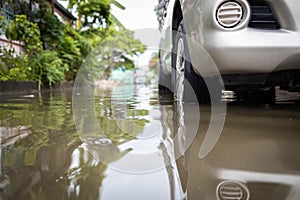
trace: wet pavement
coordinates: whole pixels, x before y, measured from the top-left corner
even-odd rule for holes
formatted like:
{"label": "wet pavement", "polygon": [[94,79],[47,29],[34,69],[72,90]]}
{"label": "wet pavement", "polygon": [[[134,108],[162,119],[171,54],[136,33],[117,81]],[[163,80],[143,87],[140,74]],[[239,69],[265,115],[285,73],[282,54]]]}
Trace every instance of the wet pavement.
{"label": "wet pavement", "polygon": [[[222,133],[216,140],[208,154],[203,157],[199,156],[211,119],[211,108],[206,105],[184,105],[164,96],[159,97],[156,86],[141,84],[104,89],[97,88],[92,92],[93,104],[91,108],[81,107],[74,111],[74,98],[71,90],[13,95],[5,94],[0,96],[1,165],[0,178],[0,199],[99,199],[104,200],[127,199],[159,200],[178,199],[224,199],[233,197],[237,199],[274,199],[300,199],[300,159],[298,155],[300,151],[300,94],[277,91],[276,104],[263,104],[254,102],[242,102],[234,100],[234,95],[227,93],[227,112],[223,114],[226,120]],[[91,112],[95,119],[90,117]],[[74,94],[80,96],[79,92]]]}

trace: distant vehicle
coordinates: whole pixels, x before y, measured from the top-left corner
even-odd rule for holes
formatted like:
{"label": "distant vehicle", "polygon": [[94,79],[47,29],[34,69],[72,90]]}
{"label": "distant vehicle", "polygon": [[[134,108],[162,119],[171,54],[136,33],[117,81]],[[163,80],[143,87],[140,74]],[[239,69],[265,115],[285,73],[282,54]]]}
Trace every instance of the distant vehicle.
{"label": "distant vehicle", "polygon": [[185,97],[186,83],[182,80],[185,78],[192,87],[199,99],[209,99],[208,90],[203,79],[211,76],[204,70],[209,70],[209,66],[201,66],[204,62],[203,51],[214,61],[221,75],[226,89],[237,91],[250,90],[259,92],[268,96],[275,97],[275,86],[280,86],[282,90],[300,91],[300,1],[276,0],[271,1],[263,0],[160,0],[157,9],[158,18],[160,25],[161,37],[159,57],[160,61],[159,86],[160,92],[165,92],[167,88],[173,92],[177,98]]}

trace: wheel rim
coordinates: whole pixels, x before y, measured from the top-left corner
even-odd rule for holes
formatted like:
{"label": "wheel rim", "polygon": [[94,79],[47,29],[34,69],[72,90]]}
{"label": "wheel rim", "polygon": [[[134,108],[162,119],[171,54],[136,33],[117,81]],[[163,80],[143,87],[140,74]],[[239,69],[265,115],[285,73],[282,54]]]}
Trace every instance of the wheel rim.
{"label": "wheel rim", "polygon": [[181,36],[178,40],[177,46],[176,63],[176,98],[178,101],[182,101],[183,100],[184,88],[184,71],[185,63],[184,46],[184,42],[182,37]]}
{"label": "wheel rim", "polygon": [[182,101],[177,101],[176,106],[176,120],[177,124],[178,144],[178,149],[181,156],[184,156],[186,148],[186,128],[184,118],[185,115],[184,110],[184,106]]}

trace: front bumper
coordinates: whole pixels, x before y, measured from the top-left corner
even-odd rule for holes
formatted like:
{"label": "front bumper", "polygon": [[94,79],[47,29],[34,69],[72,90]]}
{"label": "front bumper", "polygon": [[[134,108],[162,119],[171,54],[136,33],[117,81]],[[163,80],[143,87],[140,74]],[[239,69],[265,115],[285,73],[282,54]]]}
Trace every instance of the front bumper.
{"label": "front bumper", "polygon": [[248,28],[241,30],[232,32],[218,31],[207,32],[205,37],[207,42],[202,46],[209,54],[217,66],[221,74],[237,74],[260,73],[267,73],[286,70],[295,70],[300,69],[300,33],[284,30],[261,30]]}
{"label": "front bumper", "polygon": [[[201,1],[191,9],[185,11],[184,18],[188,37],[190,37],[189,45],[191,60],[195,70],[199,74],[203,75],[210,70],[203,61],[209,59],[215,64],[221,74],[253,74],[268,73],[277,71],[294,70],[300,69],[300,13],[298,9],[300,7],[300,3],[294,0],[279,0],[265,1],[270,5],[280,24],[280,29],[269,30],[250,28],[250,17],[241,27],[230,29],[224,29],[217,23],[215,15],[219,5],[226,0],[215,0],[213,1]],[[237,1],[250,2],[253,0],[238,0]],[[203,58],[204,55],[210,58]],[[196,20],[198,18],[201,20]]]}

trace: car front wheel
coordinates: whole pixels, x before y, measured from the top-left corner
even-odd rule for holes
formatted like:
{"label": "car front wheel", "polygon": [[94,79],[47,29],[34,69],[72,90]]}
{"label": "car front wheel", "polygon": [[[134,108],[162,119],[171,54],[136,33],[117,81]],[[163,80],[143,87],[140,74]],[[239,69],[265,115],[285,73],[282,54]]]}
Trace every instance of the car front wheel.
{"label": "car front wheel", "polygon": [[204,80],[201,76],[197,75],[194,70],[190,61],[189,53],[188,48],[183,22],[181,22],[178,28],[176,35],[175,44],[173,48],[173,55],[172,59],[173,73],[172,83],[176,100],[181,101],[188,103],[210,103],[209,92]]}

